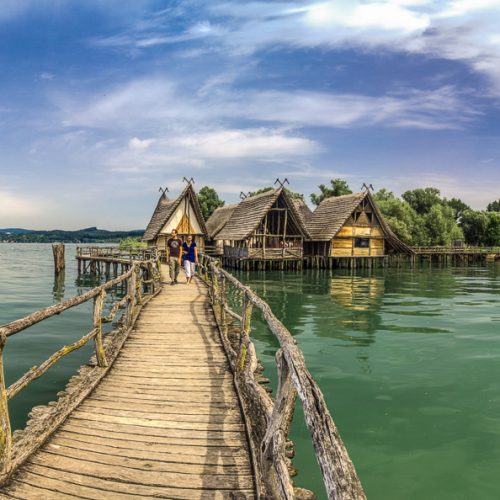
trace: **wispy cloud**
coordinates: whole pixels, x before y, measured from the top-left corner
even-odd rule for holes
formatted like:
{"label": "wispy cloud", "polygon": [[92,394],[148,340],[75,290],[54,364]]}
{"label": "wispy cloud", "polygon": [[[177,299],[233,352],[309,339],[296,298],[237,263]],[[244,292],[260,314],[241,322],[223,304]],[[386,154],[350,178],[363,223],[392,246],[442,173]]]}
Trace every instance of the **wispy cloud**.
{"label": "wispy cloud", "polygon": [[61,110],[63,125],[71,127],[108,128],[137,131],[150,135],[161,126],[173,131],[182,130],[192,124],[211,127],[220,119],[230,123],[235,120],[272,123],[291,128],[316,127],[364,127],[376,125],[391,127],[435,130],[440,129],[457,129],[480,115],[480,111],[463,99],[463,93],[451,86],[445,86],[429,91],[406,89],[383,96],[371,96],[330,92],[257,90],[238,91],[228,86],[207,94],[206,85],[202,84],[199,92],[185,92],[168,79],[155,78],[136,80],[106,91],[104,96],[75,100],[63,94],[54,94],[54,101]]}
{"label": "wispy cloud", "polygon": [[[201,54],[218,46],[222,52],[239,57],[278,47],[344,49],[349,47],[364,50],[384,50],[389,52],[422,54],[428,57],[460,61],[476,72],[489,78],[494,92],[500,93],[500,37],[498,33],[498,21],[500,13],[500,0],[452,0],[437,2],[426,0],[332,0],[328,1],[312,1],[296,4],[282,1],[238,3],[223,1],[189,4],[197,6],[198,19],[190,24],[181,32],[169,32],[169,17],[156,16],[153,23],[138,22],[127,31],[93,40],[95,45],[141,50],[160,45],[182,44],[195,40],[204,40],[204,47],[189,48],[192,54]],[[181,2],[177,15],[182,19],[186,2]]]}

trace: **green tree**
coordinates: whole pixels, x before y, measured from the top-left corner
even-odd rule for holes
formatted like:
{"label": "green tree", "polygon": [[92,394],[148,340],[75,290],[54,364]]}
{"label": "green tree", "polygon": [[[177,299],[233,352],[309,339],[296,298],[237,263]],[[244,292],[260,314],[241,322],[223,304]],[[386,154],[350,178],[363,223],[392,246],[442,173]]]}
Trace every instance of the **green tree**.
{"label": "green tree", "polygon": [[460,224],[463,231],[466,243],[473,245],[483,245],[485,240],[485,236],[488,230],[489,220],[486,212],[482,211],[466,210],[462,215]]}
{"label": "green tree", "polygon": [[410,245],[429,245],[429,240],[422,219],[409,204],[396,197],[393,193],[383,188],[374,194],[375,200],[386,221],[396,235],[403,241]]}
{"label": "green tree", "polygon": [[445,200],[446,204],[452,208],[455,212],[455,219],[458,221],[461,217],[464,211],[466,210],[470,210],[471,208],[461,200],[457,198],[453,198],[449,200]]}
{"label": "green tree", "polygon": [[197,195],[198,201],[200,205],[202,211],[203,217],[207,220],[216,209],[223,206],[225,202],[219,198],[218,193],[212,188],[207,186],[203,186],[199,191]]}
{"label": "green tree", "polygon": [[488,204],[487,209],[488,212],[500,212],[500,199],[498,199]]}
{"label": "green tree", "polygon": [[464,233],[466,242],[471,245],[488,246],[500,246],[500,213],[495,211],[482,211],[466,210],[463,215],[460,223]]}
{"label": "green tree", "polygon": [[424,226],[427,232],[428,240],[430,245],[450,245],[453,240],[460,240],[464,238],[463,232],[456,222],[455,217],[455,212],[453,208],[449,206],[441,204],[434,204],[423,217]]}
{"label": "green tree", "polygon": [[420,215],[424,215],[428,213],[433,206],[442,203],[440,196],[440,190],[432,187],[428,187],[424,188],[418,188],[413,190],[409,190],[402,194],[402,198]]}
{"label": "green tree", "polygon": [[[252,192],[249,192],[248,195],[251,196],[257,195],[262,193],[271,191],[275,189],[274,187],[268,186]],[[303,200],[304,195],[300,193],[289,190],[291,189],[285,188],[286,193],[292,198],[302,198]]]}
{"label": "green tree", "polygon": [[318,187],[320,191],[320,194],[311,193],[310,197],[313,204],[318,205],[325,199],[331,197],[344,195],[353,193],[346,181],[339,178],[330,180],[330,186],[325,186],[324,184],[320,184]]}
{"label": "green tree", "polygon": [[500,211],[487,211],[488,217],[488,224],[486,233],[485,238],[485,245],[492,246],[500,246]]}

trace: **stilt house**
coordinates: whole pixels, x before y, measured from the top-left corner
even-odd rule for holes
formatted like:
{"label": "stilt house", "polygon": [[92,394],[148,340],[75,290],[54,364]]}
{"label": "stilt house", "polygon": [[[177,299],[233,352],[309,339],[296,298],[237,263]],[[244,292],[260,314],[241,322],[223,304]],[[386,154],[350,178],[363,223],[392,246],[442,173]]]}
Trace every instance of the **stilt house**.
{"label": "stilt house", "polygon": [[158,202],[142,239],[147,242],[149,246],[156,246],[158,250],[165,251],[167,242],[173,229],[177,229],[180,238],[184,240],[188,233],[192,235],[200,250],[204,249],[204,240],[207,235],[207,231],[205,223],[197,197],[191,183],[189,183],[179,196],[175,199],[171,200],[163,193]]}
{"label": "stilt house", "polygon": [[[230,219],[238,204],[233,204],[231,205],[225,205],[216,209],[209,218],[206,223],[208,238],[206,247],[208,253],[208,247],[212,247],[212,252],[216,255],[222,255],[223,253],[224,240],[219,239],[218,235],[222,230]],[[230,245],[230,241],[226,241],[226,245]]]}
{"label": "stilt house", "polygon": [[412,250],[393,233],[385,221],[369,190],[346,195],[327,198],[321,202],[314,212],[308,214],[304,211],[307,227],[310,234],[310,241],[306,242],[305,255],[331,257],[380,257],[393,253],[412,253]]}
{"label": "stilt house", "polygon": [[309,234],[297,209],[295,204],[284,188],[279,189],[267,191],[263,193],[245,198],[239,204],[225,212],[214,213],[209,223],[209,227],[217,227],[215,222],[222,213],[226,221],[222,224],[222,228],[215,233],[214,239],[223,243],[223,253],[225,257],[239,259],[262,260],[270,260],[303,259],[303,241],[309,238]]}

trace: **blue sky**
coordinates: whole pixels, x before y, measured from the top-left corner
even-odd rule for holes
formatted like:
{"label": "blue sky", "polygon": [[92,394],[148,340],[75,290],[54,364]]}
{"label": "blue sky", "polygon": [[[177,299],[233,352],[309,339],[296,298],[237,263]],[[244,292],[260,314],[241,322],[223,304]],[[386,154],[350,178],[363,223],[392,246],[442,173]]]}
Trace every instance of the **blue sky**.
{"label": "blue sky", "polygon": [[292,189],[308,195],[332,177],[344,177],[356,191],[365,182],[400,193],[412,187],[436,186],[448,197],[457,196],[478,209],[500,196],[500,0],[356,0],[328,2],[278,2],[102,0],[1,0],[0,11],[0,227],[60,228],[75,229],[92,225],[112,229],[144,228],[156,203],[159,186],[168,186],[173,195],[182,188],[182,176],[195,177],[197,187],[213,185],[227,202],[236,201],[239,193],[272,184],[277,177],[290,179]]}

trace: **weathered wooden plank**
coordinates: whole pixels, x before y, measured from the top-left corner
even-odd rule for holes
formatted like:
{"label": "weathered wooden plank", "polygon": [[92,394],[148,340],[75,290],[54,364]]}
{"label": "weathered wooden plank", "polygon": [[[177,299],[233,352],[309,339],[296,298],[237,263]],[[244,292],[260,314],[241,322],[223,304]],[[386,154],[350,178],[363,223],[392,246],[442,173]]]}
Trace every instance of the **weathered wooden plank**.
{"label": "weathered wooden plank", "polygon": [[248,465],[248,450],[237,447],[213,446],[209,449],[198,446],[162,445],[155,443],[151,443],[146,447],[144,442],[127,441],[109,437],[105,438],[61,430],[49,444],[57,444],[62,443],[83,449],[102,450],[112,454],[159,461],[204,464],[219,464],[226,465],[239,464]]}
{"label": "weathered wooden plank", "polygon": [[[151,497],[145,497],[145,489],[143,485],[131,483],[126,483],[104,479],[90,475],[77,474],[76,472],[66,472],[65,475],[68,485],[79,486],[96,490],[101,493],[99,499],[104,499],[113,498],[111,495],[122,495],[114,498],[127,498],[123,495],[134,495],[134,499]],[[152,485],[147,488],[148,494],[153,498],[176,498],[183,499],[210,498],[216,499],[227,498],[227,492],[203,489],[181,488],[170,486],[165,487]],[[38,481],[44,477],[60,481],[60,472],[56,469],[41,466],[29,465],[26,470],[30,475],[37,476]],[[239,492],[249,499],[253,498],[253,491],[250,489],[244,490],[234,490]],[[76,493],[77,489],[74,493],[80,495],[85,498],[81,493]]]}
{"label": "weathered wooden plank", "polygon": [[20,479],[15,482],[13,486],[7,488],[8,494],[17,499],[28,500],[52,500],[56,498],[63,500],[81,498],[72,494],[67,494],[43,485],[40,485],[41,481],[35,481],[31,484]]}
{"label": "weathered wooden plank", "polygon": [[30,459],[29,463],[53,468],[61,471],[61,475],[67,472],[79,471],[80,473],[114,481],[141,484],[146,488],[151,485],[168,487],[174,485],[184,488],[230,490],[242,488],[250,489],[253,485],[253,479],[249,476],[241,476],[206,474],[190,474],[150,471],[152,470],[140,470],[125,466],[111,465],[91,461],[84,459],[76,459],[72,457],[57,455],[51,453],[39,452]]}
{"label": "weathered wooden plank", "polygon": [[115,429],[123,434],[137,434],[142,435],[147,434],[152,436],[169,437],[195,438],[216,437],[220,439],[235,439],[244,438],[245,434],[241,428],[222,428],[216,425],[206,426],[182,425],[182,422],[172,422],[170,426],[156,425],[149,425],[146,421],[142,426],[140,419],[138,424],[126,419],[120,421],[116,418],[105,418],[100,416],[99,418],[87,413],[83,415],[79,413],[71,416],[72,420],[80,422],[80,425],[94,426],[101,429]]}
{"label": "weathered wooden plank", "polygon": [[68,445],[64,440],[58,440],[58,442],[50,443],[39,452],[38,457],[50,464],[53,456],[71,458],[87,462],[92,462],[96,464],[123,467],[150,472],[195,475],[212,474],[218,476],[222,475],[231,476],[252,476],[251,466],[247,463],[233,463],[228,465],[201,463],[187,463],[168,460],[163,457],[158,461],[152,456],[144,458],[130,456],[130,454],[124,453],[116,454],[114,449],[101,447],[96,451],[88,447],[83,449],[72,445]]}
{"label": "weathered wooden plank", "polygon": [[151,418],[139,418],[132,416],[126,416],[110,415],[98,412],[94,410],[90,411],[86,411],[81,407],[73,417],[74,418],[84,419],[92,421],[96,421],[104,423],[121,424],[125,426],[137,426],[143,428],[150,428],[178,430],[201,431],[207,432],[216,431],[222,432],[225,431],[244,431],[245,427],[242,423],[221,422],[217,423],[212,423],[192,422],[184,420],[182,414],[177,418],[170,420],[162,420]]}
{"label": "weathered wooden plank", "polygon": [[218,449],[223,448],[234,450],[235,447],[245,449],[247,448],[246,436],[242,433],[232,433],[228,432],[222,433],[184,433],[184,435],[176,432],[168,432],[155,430],[145,434],[142,429],[138,432],[134,429],[120,427],[111,425],[88,426],[86,421],[74,420],[64,425],[63,430],[79,433],[86,433],[89,435],[115,439],[127,442],[137,442],[141,443],[148,448],[155,445],[166,446],[182,446],[188,448],[198,448],[206,450],[213,447]]}
{"label": "weathered wooden plank", "polygon": [[177,410],[177,413],[159,411],[155,412],[151,411],[133,411],[126,409],[109,408],[102,404],[94,405],[85,403],[81,405],[81,409],[99,415],[126,417],[154,421],[162,421],[171,422],[182,421],[186,423],[209,423],[213,424],[224,423],[241,423],[241,415],[237,409],[231,411],[227,410],[223,413],[191,413],[187,413]]}

